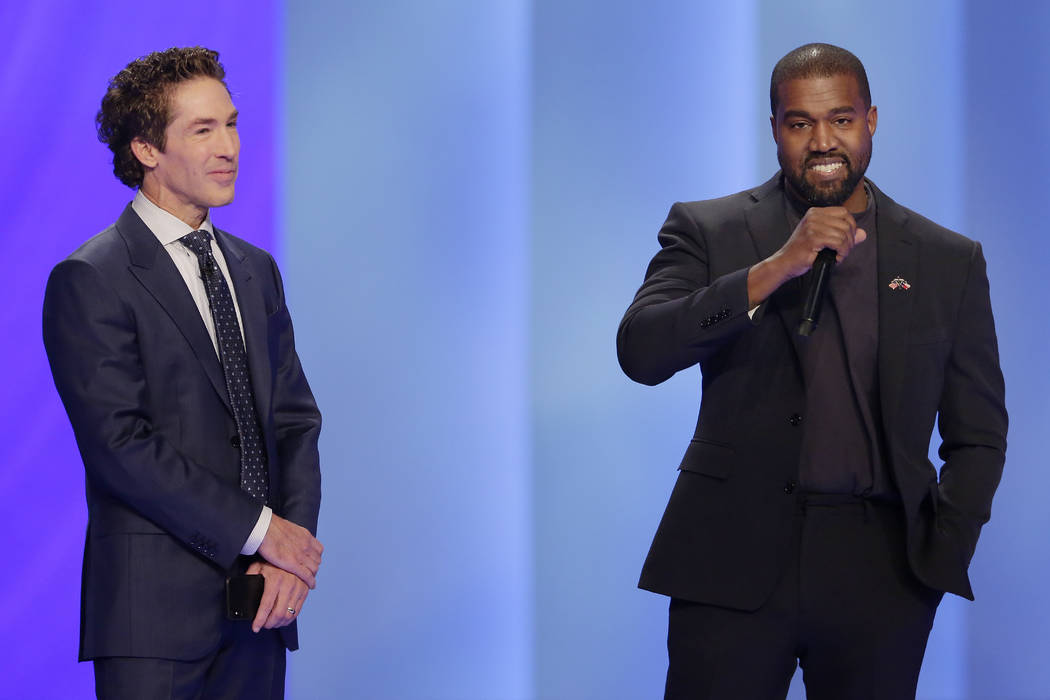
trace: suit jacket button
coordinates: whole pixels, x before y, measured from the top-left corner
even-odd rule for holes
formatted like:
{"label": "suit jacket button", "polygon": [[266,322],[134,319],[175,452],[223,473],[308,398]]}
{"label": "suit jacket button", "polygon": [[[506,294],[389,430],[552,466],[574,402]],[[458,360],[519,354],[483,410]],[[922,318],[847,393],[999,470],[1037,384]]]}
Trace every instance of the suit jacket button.
{"label": "suit jacket button", "polygon": [[803,419],[801,415],[797,413],[793,413],[788,419],[789,423],[793,426],[799,426]]}
{"label": "suit jacket button", "polygon": [[792,494],[795,489],[797,485],[795,481],[789,481],[785,483],[784,490],[784,494]]}
{"label": "suit jacket button", "polygon": [[230,444],[235,448],[240,448],[241,444],[240,435],[233,435],[230,439]]}

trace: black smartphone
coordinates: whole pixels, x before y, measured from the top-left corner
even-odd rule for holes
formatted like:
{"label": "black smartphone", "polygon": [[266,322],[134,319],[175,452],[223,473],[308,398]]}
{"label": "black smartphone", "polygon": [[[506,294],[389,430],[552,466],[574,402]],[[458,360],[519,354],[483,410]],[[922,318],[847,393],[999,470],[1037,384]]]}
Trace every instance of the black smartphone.
{"label": "black smartphone", "polygon": [[231,620],[252,620],[256,615],[264,589],[264,577],[260,574],[242,574],[226,578],[226,617]]}

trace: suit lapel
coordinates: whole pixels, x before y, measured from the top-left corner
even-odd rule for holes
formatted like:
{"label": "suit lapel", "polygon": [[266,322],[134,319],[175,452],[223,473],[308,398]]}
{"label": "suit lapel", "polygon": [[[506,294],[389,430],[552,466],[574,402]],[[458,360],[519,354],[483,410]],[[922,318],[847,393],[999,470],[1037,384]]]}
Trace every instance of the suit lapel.
{"label": "suit lapel", "polygon": [[[755,247],[757,260],[763,260],[769,257],[782,247],[791,234],[790,226],[785,213],[779,171],[774,177],[750,193],[754,203],[745,208],[744,214],[748,229]],[[803,297],[801,278],[795,278],[782,285],[767,301],[775,308],[790,339],[793,338],[802,313]],[[795,343],[791,342],[792,348],[795,349]]]}
{"label": "suit lapel", "polygon": [[[916,294],[921,294],[917,273],[920,248],[919,242],[905,227],[908,216],[906,211],[872,185],[875,192],[877,209],[876,214],[878,263],[877,268],[879,327],[878,356],[879,386],[884,425],[891,425],[904,381],[907,358],[908,336],[912,327]],[[897,277],[909,282],[910,290],[897,286],[891,289],[890,284]]]}
{"label": "suit lapel", "polygon": [[131,264],[130,271],[149,292],[170,317],[187,341],[219,397],[231,412],[224,375],[213,345],[199,312],[180,273],[155,236],[128,204],[115,226],[128,247]]}
{"label": "suit lapel", "polygon": [[249,368],[257,411],[265,430],[265,416],[269,415],[269,406],[271,398],[270,366],[267,339],[267,315],[258,281],[247,261],[247,255],[238,242],[225,232],[216,229],[216,239],[225,259],[236,293],[237,303],[240,310]]}

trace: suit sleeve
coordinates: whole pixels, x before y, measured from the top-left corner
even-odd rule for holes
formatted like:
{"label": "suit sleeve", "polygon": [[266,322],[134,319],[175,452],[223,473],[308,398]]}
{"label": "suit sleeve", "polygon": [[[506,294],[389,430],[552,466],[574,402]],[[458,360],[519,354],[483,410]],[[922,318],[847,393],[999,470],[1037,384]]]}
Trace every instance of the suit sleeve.
{"label": "suit sleeve", "polygon": [[992,497],[999,483],[1004,465],[1008,419],[1005,403],[1005,386],[1000,366],[985,263],[980,245],[975,243],[971,256],[969,272],[963,295],[953,347],[947,363],[938,417],[939,430],[942,440],[938,455],[944,461],[940,474],[938,514],[938,527],[964,545],[963,555],[968,562],[973,553],[981,527],[990,517]]}
{"label": "suit sleeve", "polygon": [[235,485],[225,483],[212,472],[184,456],[155,429],[156,419],[147,408],[148,393],[133,311],[124,303],[99,269],[82,260],[67,260],[55,267],[48,280],[43,309],[43,338],[56,387],[68,413],[92,488],[98,488],[223,567],[231,566],[261,513],[261,507]]}
{"label": "suit sleeve", "polygon": [[748,311],[747,279],[749,268],[739,269],[717,277],[712,275],[707,238],[684,204],[675,202],[658,236],[660,249],[650,263],[643,283],[622,320],[617,334],[617,354],[622,369],[632,380],[649,385],[661,383],[681,370],[702,362],[742,331],[752,326]]}
{"label": "suit sleeve", "polygon": [[321,425],[321,416],[304,373],[295,348],[293,326],[285,301],[282,278],[272,257],[270,263],[278,294],[279,308],[271,317],[271,342],[275,343],[277,362],[273,395],[273,405],[278,457],[280,464],[280,479],[281,505],[279,515],[306,528],[316,535],[320,498],[320,475],[318,441]]}

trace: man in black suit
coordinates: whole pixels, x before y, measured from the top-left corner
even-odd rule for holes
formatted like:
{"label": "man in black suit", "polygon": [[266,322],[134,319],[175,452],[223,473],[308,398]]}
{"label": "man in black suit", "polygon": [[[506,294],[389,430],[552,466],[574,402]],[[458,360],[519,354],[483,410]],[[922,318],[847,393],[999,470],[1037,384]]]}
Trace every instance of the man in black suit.
{"label": "man in black suit", "polygon": [[[320,496],[318,441],[320,416],[298,359],[279,272],[270,254],[212,226],[209,210],[232,202],[238,166],[237,116],[217,53],[201,47],[157,52],[132,62],[111,81],[97,119],[100,139],[111,147],[116,177],[138,192],[116,222],[55,267],[47,284],[43,315],[44,339],[56,386],[68,413],[84,463],[89,517],[83,569],[80,659],[93,660],[98,698],[283,698],[286,649],[297,649],[296,620],[315,581],[323,548],[315,538]],[[261,603],[242,622],[225,616],[226,581],[262,581]]]}
{"label": "man in black suit", "polygon": [[[809,699],[912,698],[937,604],[945,590],[972,599],[967,569],[1003,469],[1008,425],[982,246],[899,205],[864,178],[877,121],[864,68],[852,53],[826,44],[809,44],[790,52],[777,65],[771,77],[771,125],[781,171],[760,187],[719,199],[675,204],[659,234],[660,247],[619,327],[617,346],[621,367],[633,380],[652,385],[698,363],[702,372],[702,398],[697,426],[641,575],[640,587],[670,596],[666,698],[784,698],[797,662],[802,668]],[[815,259],[827,247],[836,257],[820,321],[809,337],[797,333]],[[941,437],[939,473],[927,457],[935,417]]]}

